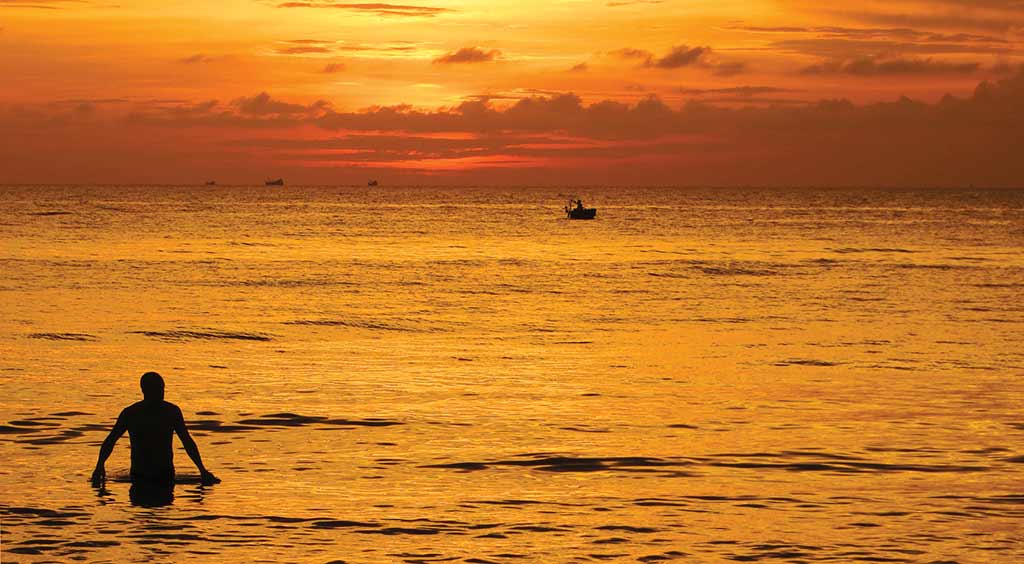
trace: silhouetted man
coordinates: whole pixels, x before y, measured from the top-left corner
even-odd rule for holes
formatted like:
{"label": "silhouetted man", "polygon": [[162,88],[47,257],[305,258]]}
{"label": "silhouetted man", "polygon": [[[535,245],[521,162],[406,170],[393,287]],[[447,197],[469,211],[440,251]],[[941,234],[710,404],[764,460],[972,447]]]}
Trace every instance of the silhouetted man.
{"label": "silhouetted man", "polygon": [[181,410],[174,404],[164,401],[164,381],[157,372],[148,372],[141,376],[140,384],[144,399],[124,409],[119,416],[115,425],[101,447],[96,467],[92,475],[92,482],[99,484],[105,480],[105,462],[111,454],[118,439],[127,431],[131,442],[131,479],[134,485],[141,486],[173,487],[175,476],[173,461],[172,434],[177,433],[185,450],[198,469],[204,484],[211,484],[221,481],[204,467],[196,444],[187,430]]}

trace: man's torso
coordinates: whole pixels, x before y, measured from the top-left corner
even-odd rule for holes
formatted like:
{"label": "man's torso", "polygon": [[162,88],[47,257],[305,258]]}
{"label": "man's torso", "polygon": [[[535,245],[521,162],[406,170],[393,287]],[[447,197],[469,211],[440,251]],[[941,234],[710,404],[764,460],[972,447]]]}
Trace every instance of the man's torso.
{"label": "man's torso", "polygon": [[153,404],[149,404],[143,401],[132,405],[125,409],[123,415],[131,441],[131,475],[133,482],[145,481],[159,483],[163,482],[172,483],[174,479],[173,450],[172,440],[179,411],[173,404],[163,401]]}

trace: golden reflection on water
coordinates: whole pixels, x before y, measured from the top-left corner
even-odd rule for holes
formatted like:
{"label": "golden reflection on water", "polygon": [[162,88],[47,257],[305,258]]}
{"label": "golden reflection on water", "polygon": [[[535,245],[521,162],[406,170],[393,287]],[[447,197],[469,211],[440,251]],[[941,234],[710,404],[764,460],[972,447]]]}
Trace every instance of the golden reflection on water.
{"label": "golden reflection on water", "polygon": [[[3,187],[0,349],[3,561],[52,561],[355,562],[770,561],[1013,562],[1021,560],[1023,354],[1020,290],[1024,287],[1024,195],[1010,192],[593,189],[588,197],[600,208],[597,222],[561,220],[559,190],[354,189],[349,188]],[[126,483],[114,481],[102,492],[86,484],[99,444],[120,408],[138,399],[137,376],[150,369],[165,375],[168,399],[183,408],[208,466],[225,481],[213,487],[179,483],[170,507],[133,507]],[[123,476],[129,461],[125,438],[106,467]],[[177,452],[179,473],[194,474],[183,452]]]}

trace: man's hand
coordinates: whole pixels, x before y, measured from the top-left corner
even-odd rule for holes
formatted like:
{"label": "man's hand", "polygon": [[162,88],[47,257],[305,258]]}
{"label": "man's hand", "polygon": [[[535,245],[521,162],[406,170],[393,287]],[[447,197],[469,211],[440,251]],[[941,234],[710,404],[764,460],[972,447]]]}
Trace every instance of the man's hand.
{"label": "man's hand", "polygon": [[105,469],[102,467],[97,467],[92,474],[91,479],[92,485],[97,486],[102,486],[105,482],[106,477],[105,474]]}
{"label": "man's hand", "polygon": [[222,481],[206,469],[200,472],[201,482],[204,485],[213,485]]}

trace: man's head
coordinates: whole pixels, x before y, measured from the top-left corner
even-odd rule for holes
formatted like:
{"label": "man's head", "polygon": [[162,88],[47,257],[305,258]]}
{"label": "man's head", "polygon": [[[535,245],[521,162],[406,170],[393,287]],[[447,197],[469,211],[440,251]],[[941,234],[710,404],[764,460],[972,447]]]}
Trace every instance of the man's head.
{"label": "man's head", "polygon": [[140,384],[145,400],[152,401],[162,401],[164,397],[164,380],[157,372],[148,372],[143,374],[140,380]]}

